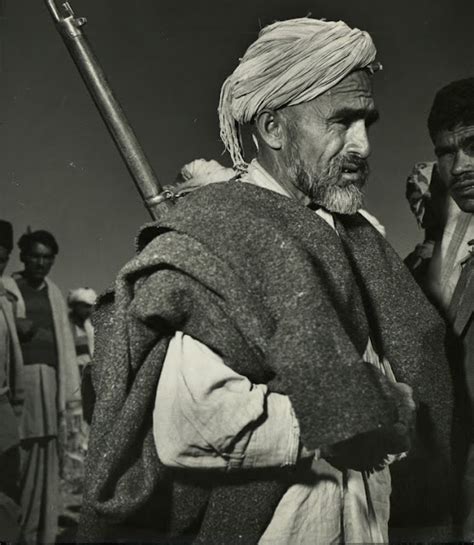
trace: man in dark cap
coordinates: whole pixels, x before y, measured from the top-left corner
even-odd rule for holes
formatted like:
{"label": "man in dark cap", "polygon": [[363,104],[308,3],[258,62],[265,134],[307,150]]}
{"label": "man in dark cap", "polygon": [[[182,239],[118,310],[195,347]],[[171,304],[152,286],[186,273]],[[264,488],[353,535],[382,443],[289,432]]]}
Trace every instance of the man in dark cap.
{"label": "man in dark cap", "polygon": [[23,363],[21,351],[17,335],[13,311],[14,296],[5,286],[2,280],[4,271],[8,262],[13,245],[13,234],[12,225],[4,220],[0,220],[0,424],[0,541],[16,541],[19,536],[19,485],[20,459],[19,446],[20,442],[19,431],[19,418],[21,414],[23,399]]}

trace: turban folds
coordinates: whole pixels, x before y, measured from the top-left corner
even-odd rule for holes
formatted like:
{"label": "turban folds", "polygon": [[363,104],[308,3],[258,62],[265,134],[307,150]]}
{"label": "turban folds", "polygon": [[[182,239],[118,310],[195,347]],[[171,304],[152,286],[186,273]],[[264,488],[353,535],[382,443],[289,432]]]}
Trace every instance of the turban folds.
{"label": "turban folds", "polygon": [[332,22],[306,18],[299,18],[275,23],[262,29],[257,40],[249,47],[234,72],[227,78],[222,87],[219,108],[219,114],[221,137],[236,167],[244,163],[242,152],[239,125],[250,122],[256,114],[266,108],[276,109],[298,104],[312,100],[325,92],[338,83],[352,71],[367,67],[375,60],[376,50],[369,33],[356,29],[352,29],[343,22]]}
{"label": "turban folds", "polygon": [[406,188],[406,197],[413,213],[419,225],[423,227],[423,221],[427,206],[431,198],[430,185],[435,166],[435,162],[428,162],[424,163],[417,163],[415,164],[411,173],[407,179]]}
{"label": "turban folds", "polygon": [[91,288],[80,288],[74,289],[69,292],[67,301],[69,305],[76,303],[84,303],[90,305],[95,305],[97,299],[97,295],[95,291]]}
{"label": "turban folds", "polygon": [[231,168],[227,168],[214,160],[196,159],[183,167],[177,177],[174,186],[168,186],[166,189],[172,192],[175,197],[180,197],[188,193],[212,183],[223,182],[228,181],[237,176],[237,173]]}
{"label": "turban folds", "polygon": [[185,165],[181,170],[177,178],[177,184],[186,184],[190,183],[197,186],[207,185],[209,183],[227,181],[236,175],[235,171],[231,168],[227,168],[214,160],[197,159]]}

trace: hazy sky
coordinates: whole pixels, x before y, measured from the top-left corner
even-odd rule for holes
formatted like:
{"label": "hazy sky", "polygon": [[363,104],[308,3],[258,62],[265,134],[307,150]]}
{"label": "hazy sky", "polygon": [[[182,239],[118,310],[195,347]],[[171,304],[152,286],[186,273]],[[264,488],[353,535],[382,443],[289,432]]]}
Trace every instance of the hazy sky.
{"label": "hazy sky", "polygon": [[[163,184],[172,181],[183,164],[199,157],[228,161],[219,140],[216,110],[220,86],[261,27],[275,20],[306,15],[344,21],[372,33],[384,70],[375,77],[375,97],[382,118],[372,131],[371,179],[368,190],[368,208],[386,225],[389,239],[403,256],[421,236],[404,198],[404,182],[414,162],[433,159],[425,122],[435,90],[452,80],[474,75],[474,0],[414,0],[410,1],[354,0],[201,0],[70,0],[77,14],[88,18],[87,35]],[[1,181],[0,216],[13,222],[17,239],[27,225],[51,230],[57,237],[61,251],[52,274],[63,290],[85,284],[101,290],[110,283],[119,267],[132,255],[134,237],[139,226],[149,220],[131,180],[41,0],[0,0],[1,77],[0,92],[0,177]],[[13,258],[9,271],[19,268],[17,260]]]}

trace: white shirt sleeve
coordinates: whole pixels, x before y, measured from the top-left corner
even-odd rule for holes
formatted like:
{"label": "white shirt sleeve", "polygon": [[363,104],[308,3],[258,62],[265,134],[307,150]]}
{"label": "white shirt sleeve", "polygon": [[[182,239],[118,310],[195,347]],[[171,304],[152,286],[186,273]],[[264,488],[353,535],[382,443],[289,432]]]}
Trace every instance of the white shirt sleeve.
{"label": "white shirt sleeve", "polygon": [[212,469],[227,469],[265,467],[277,467],[295,464],[298,456],[299,438],[299,426],[288,397],[274,393],[269,393],[265,384],[254,384],[225,365],[222,359],[205,345],[178,331],[170,342],[163,366],[156,394],[153,418],[153,432],[158,455],[163,464],[172,467]]}

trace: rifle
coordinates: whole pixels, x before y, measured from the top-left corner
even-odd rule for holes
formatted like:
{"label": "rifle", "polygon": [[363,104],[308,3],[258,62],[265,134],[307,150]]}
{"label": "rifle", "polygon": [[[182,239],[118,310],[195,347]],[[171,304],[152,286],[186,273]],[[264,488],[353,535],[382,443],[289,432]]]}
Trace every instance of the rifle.
{"label": "rifle", "polygon": [[83,17],[76,17],[72,8],[68,2],[63,2],[60,9],[56,4],[56,0],[45,0],[48,9],[97,107],[119,151],[152,218],[156,220],[163,214],[173,201],[173,193],[167,189],[163,190],[154,171],[145,154],[126,116],[113,92],[102,68],[91,48],[82,28],[88,21]]}

